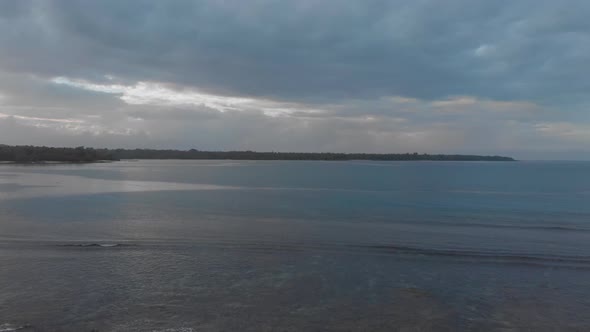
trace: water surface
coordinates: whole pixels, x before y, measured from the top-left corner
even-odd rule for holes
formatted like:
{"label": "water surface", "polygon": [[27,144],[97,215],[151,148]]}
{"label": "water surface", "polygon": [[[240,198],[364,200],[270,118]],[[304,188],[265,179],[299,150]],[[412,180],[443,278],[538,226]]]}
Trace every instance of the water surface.
{"label": "water surface", "polygon": [[590,325],[590,162],[424,162],[138,161],[105,164],[26,166],[0,164],[0,330],[61,331],[314,331],[384,330],[427,331],[588,331]]}

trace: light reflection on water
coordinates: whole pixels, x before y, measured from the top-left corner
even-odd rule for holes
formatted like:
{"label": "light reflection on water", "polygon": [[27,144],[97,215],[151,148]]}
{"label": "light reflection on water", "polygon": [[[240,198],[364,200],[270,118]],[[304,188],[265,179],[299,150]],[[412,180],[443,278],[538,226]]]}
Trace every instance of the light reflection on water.
{"label": "light reflection on water", "polygon": [[184,191],[207,190],[228,190],[234,188],[227,186],[221,186],[202,184],[189,184],[168,182],[148,181],[118,180],[107,180],[74,176],[38,174],[34,173],[4,173],[0,180],[0,199],[18,199],[22,198],[79,195],[97,194],[104,193],[125,193],[159,191]]}

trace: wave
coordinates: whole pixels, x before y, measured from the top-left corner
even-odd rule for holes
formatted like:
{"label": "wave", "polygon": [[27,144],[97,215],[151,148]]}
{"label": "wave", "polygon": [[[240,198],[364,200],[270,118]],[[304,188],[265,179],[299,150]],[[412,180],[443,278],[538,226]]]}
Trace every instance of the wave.
{"label": "wave", "polygon": [[447,257],[475,263],[503,263],[570,267],[590,269],[590,256],[578,255],[564,255],[544,253],[510,252],[493,250],[425,248],[416,246],[393,245],[383,244],[314,243],[278,243],[268,242],[264,243],[224,242],[215,242],[201,243],[199,245],[229,248],[240,250],[262,251],[271,253],[288,251],[293,252],[319,251],[324,252],[348,254],[368,253],[430,257]]}
{"label": "wave", "polygon": [[0,332],[6,332],[23,331],[27,331],[33,328],[32,325],[27,324],[23,325],[15,325],[7,323],[3,323],[5,324],[0,324]]}
{"label": "wave", "polygon": [[404,246],[388,245],[348,245],[351,247],[375,251],[380,251],[389,253],[408,254],[427,256],[441,256],[462,258],[475,259],[483,261],[513,262],[518,263],[571,264],[577,264],[586,265],[590,269],[590,256],[582,256],[543,254],[524,253],[514,252],[480,251],[472,250],[442,249],[435,249]]}
{"label": "wave", "polygon": [[[590,256],[584,255],[574,255],[496,250],[485,248],[477,249],[473,248],[432,248],[408,245],[384,244],[372,244],[337,242],[328,243],[324,242],[285,242],[261,241],[238,239],[208,239],[202,238],[195,241],[195,239],[175,240],[170,239],[163,242],[143,242],[140,247],[146,250],[152,250],[156,248],[163,248],[192,246],[263,252],[269,253],[292,252],[304,253],[309,252],[318,252],[342,254],[377,254],[430,257],[446,257],[474,263],[501,263],[539,265],[561,267],[570,267],[590,269]],[[116,243],[74,243],[58,244],[59,247],[78,248],[91,248],[104,249],[124,247],[137,247],[141,244]]]}
{"label": "wave", "polygon": [[451,222],[438,221],[434,222],[426,222],[422,224],[435,225],[453,226],[462,227],[476,227],[483,228],[506,229],[512,229],[535,230],[562,231],[590,232],[590,229],[588,228],[572,225],[552,225],[530,224],[502,224],[480,223],[473,223],[467,222],[463,223],[459,222]]}
{"label": "wave", "polygon": [[136,246],[133,244],[111,243],[71,243],[67,244],[59,244],[56,246],[63,247],[68,247],[87,248],[106,248],[121,247],[125,247]]}
{"label": "wave", "polygon": [[590,231],[590,229],[573,226],[560,226],[554,225],[556,226],[533,225],[493,225],[487,226],[485,227],[496,228],[506,228],[527,229],[550,230],[567,231],[586,232]]}

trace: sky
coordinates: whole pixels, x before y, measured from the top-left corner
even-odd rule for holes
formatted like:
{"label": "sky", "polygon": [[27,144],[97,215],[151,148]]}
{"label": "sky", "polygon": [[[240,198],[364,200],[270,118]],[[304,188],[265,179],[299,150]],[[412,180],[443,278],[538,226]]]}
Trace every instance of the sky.
{"label": "sky", "polygon": [[506,155],[522,159],[590,159],[590,2],[586,0],[362,0],[207,0],[195,1],[173,0],[73,0],[65,1],[4,0],[0,2],[0,144],[109,147],[318,152],[418,153],[461,153]]}

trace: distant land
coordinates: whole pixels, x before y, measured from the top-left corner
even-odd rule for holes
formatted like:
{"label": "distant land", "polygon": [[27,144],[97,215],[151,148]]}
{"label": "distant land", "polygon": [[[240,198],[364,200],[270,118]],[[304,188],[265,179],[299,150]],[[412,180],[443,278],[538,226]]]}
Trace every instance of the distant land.
{"label": "distant land", "polygon": [[193,149],[184,151],[180,150],[132,149],[99,149],[83,147],[71,148],[62,148],[38,146],[16,146],[0,145],[0,162],[31,163],[54,162],[84,163],[104,161],[115,161],[123,159],[150,159],[219,160],[312,160],[335,161],[358,160],[389,161],[516,161],[512,158],[500,156],[464,155],[456,154],[425,154],[413,153],[391,154],[355,153],[315,153],[281,152],[228,151],[201,151]]}

